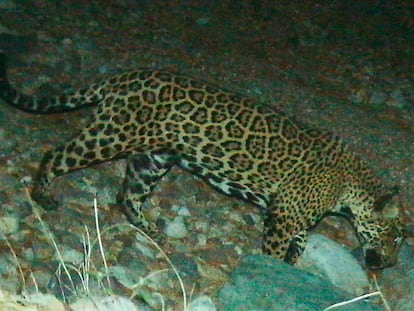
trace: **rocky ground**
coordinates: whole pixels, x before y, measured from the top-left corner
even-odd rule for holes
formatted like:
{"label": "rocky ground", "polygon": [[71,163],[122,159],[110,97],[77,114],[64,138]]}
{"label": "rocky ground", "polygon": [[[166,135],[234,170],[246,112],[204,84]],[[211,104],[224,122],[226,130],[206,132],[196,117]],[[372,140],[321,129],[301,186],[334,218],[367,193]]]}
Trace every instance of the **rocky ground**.
{"label": "rocky ground", "polygon": [[[412,257],[413,246],[414,153],[414,18],[414,7],[407,1],[304,1],[294,2],[236,1],[38,1],[0,0],[0,48],[10,57],[9,74],[13,84],[26,93],[45,95],[56,94],[65,89],[82,87],[103,76],[136,67],[165,68],[219,84],[224,87],[268,103],[315,127],[328,129],[340,135],[367,160],[388,185],[400,184],[401,188],[399,199],[403,204],[402,214],[410,235],[406,240],[399,265],[375,274],[382,291],[392,310],[412,310],[414,287]],[[26,114],[2,103],[0,111],[0,227],[13,251],[4,240],[0,243],[0,287],[9,292],[46,292],[69,302],[84,294],[113,293],[132,298],[133,302],[161,309],[160,292],[169,310],[180,310],[182,302],[180,286],[164,256],[128,226],[120,212],[111,208],[121,184],[125,163],[121,161],[101,165],[71,174],[56,181],[53,192],[63,207],[47,214],[40,210],[42,223],[33,211],[27,192],[43,153],[73,135],[84,123],[91,109],[65,114],[41,116]],[[260,253],[260,231],[262,226],[259,212],[246,203],[223,196],[187,173],[174,168],[158,186],[147,206],[161,210],[168,240],[161,246],[182,277],[188,296],[208,295],[215,302],[221,287],[228,281],[243,255]],[[344,220],[329,217],[315,230],[337,241],[350,250],[358,247],[353,231]],[[97,244],[93,203],[95,193],[98,198],[99,220],[111,285]],[[84,252],[88,233],[93,247],[90,254]],[[60,265],[61,259],[69,265],[71,280]],[[50,239],[50,231],[60,250],[60,259]],[[88,287],[77,271],[90,276]],[[373,303],[386,308],[380,300]],[[372,282],[374,274],[366,272]]]}

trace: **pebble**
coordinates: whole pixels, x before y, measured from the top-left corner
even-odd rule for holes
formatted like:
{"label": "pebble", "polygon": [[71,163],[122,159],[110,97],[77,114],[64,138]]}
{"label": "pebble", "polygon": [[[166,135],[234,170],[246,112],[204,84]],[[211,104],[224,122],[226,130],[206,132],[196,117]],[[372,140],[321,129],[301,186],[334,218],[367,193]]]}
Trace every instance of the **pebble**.
{"label": "pebble", "polygon": [[369,98],[369,102],[370,104],[379,105],[384,104],[387,99],[388,95],[383,92],[378,91],[374,91],[371,95],[370,100]]}
{"label": "pebble", "polygon": [[208,264],[204,262],[198,261],[197,264],[197,270],[200,275],[204,278],[221,282],[227,279],[227,275],[218,268]]}
{"label": "pebble", "polygon": [[152,240],[151,242],[151,237],[147,236],[145,236],[139,232],[137,232],[135,236],[136,241],[135,242],[135,248],[139,249],[142,253],[144,255],[150,258],[155,258],[158,252],[159,251],[155,251],[153,246],[153,242],[156,243],[156,241]]}
{"label": "pebble", "polygon": [[56,254],[54,259],[60,261],[61,259],[66,263],[70,263],[76,265],[83,262],[84,260],[84,254],[81,252],[77,250],[70,248],[64,247],[66,248],[60,249],[60,254],[62,258],[61,258]]}
{"label": "pebble", "polygon": [[4,217],[0,217],[0,231],[3,235],[7,235],[15,233],[19,230],[19,221],[16,217],[6,216]]}
{"label": "pebble", "polygon": [[121,284],[127,288],[131,289],[132,288],[138,283],[136,279],[133,274],[124,267],[122,266],[117,266],[113,265],[115,266],[110,266],[108,269],[111,276],[112,276]]}
{"label": "pebble", "polygon": [[206,233],[208,231],[209,227],[209,223],[208,223],[204,221],[197,221],[192,225],[194,225],[194,229],[201,232]]}
{"label": "pebble", "polygon": [[177,213],[177,215],[186,216],[191,216],[191,214],[189,210],[186,206],[181,206],[173,205],[171,209]]}
{"label": "pebble", "polygon": [[196,235],[197,241],[196,246],[198,247],[202,247],[206,246],[207,242],[207,236],[204,234],[198,234]]}
{"label": "pebble", "polygon": [[392,106],[400,109],[405,107],[408,105],[407,101],[404,96],[400,89],[395,89],[390,93],[390,97],[387,101],[388,106]]}
{"label": "pebble", "polygon": [[101,75],[105,75],[109,73],[110,72],[110,68],[106,65],[100,65],[98,68],[98,73]]}
{"label": "pebble", "polygon": [[[3,129],[0,129],[0,140],[1,142],[0,155],[5,156],[5,158],[9,157],[9,155],[13,153],[13,149],[15,149],[18,144],[18,143],[15,137],[8,137]],[[14,164],[13,162],[8,159],[6,163],[7,163],[8,168]],[[3,120],[0,120],[0,121],[3,125]]]}
{"label": "pebble", "polygon": [[168,223],[167,224],[164,230],[165,235],[166,235],[171,238],[181,239],[187,236],[188,232],[184,222],[184,217],[181,215],[177,216],[173,220]]}
{"label": "pebble", "polygon": [[360,104],[364,102],[365,96],[366,95],[364,90],[362,89],[360,89],[348,95],[348,100],[352,103],[356,104]]}
{"label": "pebble", "polygon": [[30,184],[34,181],[33,180],[32,176],[28,175],[24,176],[20,179],[20,181],[21,183],[25,185]]}
{"label": "pebble", "polygon": [[62,43],[63,46],[69,47],[73,44],[73,40],[70,38],[64,38],[61,43]]}
{"label": "pebble", "polygon": [[20,287],[20,274],[17,268],[17,264],[14,257],[9,254],[5,253],[0,256],[0,287],[1,289],[9,291],[13,293],[18,291]]}
{"label": "pebble", "polygon": [[16,3],[15,5],[14,1],[10,0],[0,0],[0,9],[12,9],[16,7]]}
{"label": "pebble", "polygon": [[[155,258],[156,254],[156,253],[148,244],[144,244],[139,241],[138,240],[135,244],[135,247],[140,250],[142,254],[149,258]],[[137,235],[139,235],[138,233]]]}
{"label": "pebble", "polygon": [[[115,296],[109,296],[101,297],[92,297],[82,298],[70,305],[70,310],[75,311],[114,311],[119,310],[138,311],[138,307],[134,303],[128,299],[123,297]],[[140,306],[139,310],[145,310]],[[150,311],[149,307],[147,310]]]}
{"label": "pebble", "polygon": [[206,26],[210,25],[210,18],[204,17],[200,18],[199,17],[196,21],[196,24],[200,26]]}
{"label": "pebble", "polygon": [[185,310],[186,311],[216,311],[217,309],[215,305],[210,297],[204,295],[204,296],[197,297],[197,298],[191,301]]}
{"label": "pebble", "polygon": [[237,223],[243,223],[245,222],[242,214],[235,212],[230,212],[228,215],[230,220],[231,220]]}

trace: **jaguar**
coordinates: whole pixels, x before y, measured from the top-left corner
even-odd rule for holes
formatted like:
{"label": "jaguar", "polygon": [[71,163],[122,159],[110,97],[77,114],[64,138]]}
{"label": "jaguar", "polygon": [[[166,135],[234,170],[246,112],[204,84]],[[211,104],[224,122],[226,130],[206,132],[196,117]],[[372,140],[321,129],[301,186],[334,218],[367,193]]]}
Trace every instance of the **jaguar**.
{"label": "jaguar", "polygon": [[263,252],[293,265],[305,249],[308,232],[327,214],[343,215],[351,222],[364,251],[365,263],[369,269],[381,269],[396,264],[398,252],[404,238],[404,227],[399,216],[384,217],[384,209],[398,192],[396,187],[385,187],[369,166],[332,132],[310,128],[268,104],[258,103],[251,99],[223,89],[218,86],[168,71],[144,69],[118,74],[79,90],[66,91],[62,95],[43,98],[21,93],[10,84],[7,74],[7,56],[0,53],[0,97],[4,102],[29,113],[43,114],[60,113],[93,105],[94,111],[87,125],[69,140],[52,150],[45,153],[31,192],[32,198],[47,210],[58,207],[50,187],[53,179],[68,173],[110,160],[125,158],[127,163],[123,185],[116,199],[117,204],[131,223],[151,234],[158,234],[157,226],[146,214],[143,204],[162,177],[175,165],[200,177],[220,192],[246,201],[260,208],[263,216]]}

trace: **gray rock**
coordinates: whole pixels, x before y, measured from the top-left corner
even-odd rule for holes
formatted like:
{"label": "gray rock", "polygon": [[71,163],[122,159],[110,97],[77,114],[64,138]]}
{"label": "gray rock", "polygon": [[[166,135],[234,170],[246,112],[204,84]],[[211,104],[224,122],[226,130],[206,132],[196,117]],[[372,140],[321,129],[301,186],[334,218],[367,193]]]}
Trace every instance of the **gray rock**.
{"label": "gray rock", "polygon": [[388,96],[383,92],[378,91],[374,91],[371,95],[370,100],[369,98],[369,103],[376,105],[379,105],[384,104],[387,99]]}
{"label": "gray rock", "polygon": [[388,105],[391,106],[398,108],[400,108],[400,109],[405,107],[409,104],[408,103],[400,89],[395,89],[391,92],[389,100],[387,102]]}
{"label": "gray rock", "polygon": [[196,24],[200,26],[209,26],[211,21],[210,22],[210,18],[206,17],[202,17],[200,18],[199,18],[196,20]]}
{"label": "gray rock", "polygon": [[206,296],[200,296],[190,302],[186,309],[186,311],[216,311],[217,309],[210,297]]}
{"label": "gray rock", "polygon": [[104,297],[92,297],[82,298],[77,301],[70,306],[73,311],[97,310],[100,311],[125,310],[135,311],[142,310],[150,310],[148,307],[139,309],[133,302],[126,298],[117,296],[106,296]]}
{"label": "gray rock", "polygon": [[3,216],[5,217],[0,217],[0,231],[2,234],[3,235],[7,235],[16,233],[19,229],[19,219],[15,217],[7,216]]}
{"label": "gray rock", "polygon": [[180,216],[175,217],[172,221],[167,224],[164,230],[164,233],[169,237],[178,239],[183,238],[188,235],[188,231],[185,225],[184,221],[184,217],[182,215],[178,215]]}
{"label": "gray rock", "polygon": [[83,253],[75,249],[67,247],[62,247],[64,248],[60,250],[61,258],[56,254],[54,259],[60,261],[60,259],[63,259],[63,262],[68,263],[70,263],[76,266],[84,261],[85,257]]}
{"label": "gray rock", "polygon": [[321,234],[313,234],[308,237],[308,242],[304,252],[298,261],[298,267],[304,270],[324,278],[334,285],[348,292],[353,295],[360,295],[367,291],[370,285],[366,274],[354,256],[345,248],[340,245],[336,242]]}
{"label": "gray rock", "polygon": [[140,279],[139,275],[136,271],[132,272],[131,270],[124,267],[123,266],[113,265],[108,268],[110,275],[114,277],[118,282],[127,288],[132,289],[137,285],[139,284]]}
{"label": "gray rock", "polygon": [[10,254],[5,253],[0,256],[0,288],[7,291],[12,293],[16,293],[21,286],[21,282],[19,278],[20,277],[16,262],[14,257]]}
{"label": "gray rock", "polygon": [[0,3],[0,9],[14,9],[16,6],[17,5],[13,2],[15,1],[9,0],[1,0]]}
{"label": "gray rock", "polygon": [[[298,311],[323,310],[329,306],[339,302],[354,298],[349,294],[333,286],[327,281],[309,273],[297,269],[292,266],[268,256],[262,255],[253,255],[244,257],[239,266],[233,273],[230,280],[221,290],[218,295],[218,309],[224,311],[231,311],[235,310],[242,311],[260,310],[273,311]],[[381,310],[366,301],[359,301],[352,304],[336,308],[335,310],[362,311]]]}
{"label": "gray rock", "polygon": [[396,266],[383,270],[379,284],[382,287],[387,287],[392,289],[394,295],[388,295],[388,302],[390,305],[392,310],[399,311],[403,311],[414,310],[414,264],[413,259],[414,253],[411,246],[407,243],[403,243],[398,258],[398,263]]}
{"label": "gray rock", "polygon": [[414,310],[414,295],[410,295],[412,296],[405,297],[400,300],[395,309],[395,310],[402,311],[410,311]]}
{"label": "gray rock", "polygon": [[187,206],[181,206],[173,205],[171,209],[172,211],[176,212],[177,215],[186,216],[191,216],[191,214]]}
{"label": "gray rock", "polygon": [[53,311],[65,311],[65,306],[55,297],[49,294],[44,294],[37,292],[37,293],[21,295],[15,295],[7,292],[2,289],[0,291],[0,310],[28,311],[32,310]]}

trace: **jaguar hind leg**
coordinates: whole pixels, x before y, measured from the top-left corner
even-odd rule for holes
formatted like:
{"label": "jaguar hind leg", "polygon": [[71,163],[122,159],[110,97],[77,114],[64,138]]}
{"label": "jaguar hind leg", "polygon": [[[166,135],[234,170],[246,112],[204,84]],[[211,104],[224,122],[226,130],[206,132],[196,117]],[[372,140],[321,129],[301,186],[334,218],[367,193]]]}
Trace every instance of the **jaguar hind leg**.
{"label": "jaguar hind leg", "polygon": [[132,224],[138,227],[148,234],[154,236],[158,236],[158,230],[155,224],[149,221],[145,215],[143,208],[142,209],[144,203],[158,182],[176,162],[175,156],[168,155],[138,154],[140,155],[134,155],[129,158],[127,164],[126,173],[123,186],[117,197],[117,201],[126,217]]}
{"label": "jaguar hind leg", "polygon": [[41,163],[31,194],[32,198],[44,208],[48,210],[58,207],[50,191],[49,187],[54,178],[87,167],[126,155],[134,151],[124,149],[129,145],[125,142],[126,138],[121,136],[114,132],[109,132],[108,125],[103,122],[99,123],[93,120],[81,132],[66,143],[51,151],[46,152]]}

